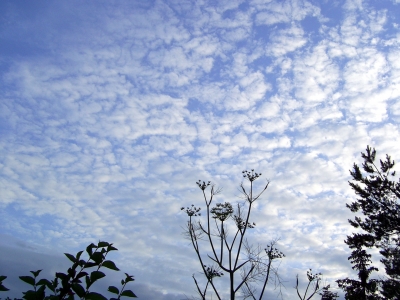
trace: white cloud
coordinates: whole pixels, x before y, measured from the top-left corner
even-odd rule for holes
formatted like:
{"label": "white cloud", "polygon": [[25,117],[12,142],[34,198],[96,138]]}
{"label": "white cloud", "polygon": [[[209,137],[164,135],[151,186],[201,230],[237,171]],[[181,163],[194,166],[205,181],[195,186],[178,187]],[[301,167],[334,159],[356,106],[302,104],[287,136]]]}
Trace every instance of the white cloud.
{"label": "white cloud", "polygon": [[338,86],[340,79],[339,69],[335,62],[330,59],[327,54],[325,45],[317,45],[309,55],[303,56],[296,59],[293,69],[295,75],[296,97],[306,102],[322,102],[328,100],[335,91]]}
{"label": "white cloud", "polygon": [[290,22],[303,20],[307,15],[315,16],[319,14],[320,9],[307,1],[301,1],[293,0],[291,1],[286,1],[282,2],[276,1],[269,1],[267,2],[263,1],[257,8],[261,10],[256,16],[256,24],[259,25],[263,24],[267,25],[271,25],[279,23],[290,23]]}
{"label": "white cloud", "polygon": [[359,92],[367,93],[372,91],[385,84],[386,84],[386,80],[385,76],[388,70],[387,63],[385,57],[374,49],[367,49],[362,50],[359,54],[359,59],[355,59],[346,64],[344,71],[344,79],[346,83],[345,89],[351,93],[361,93]]}
{"label": "white cloud", "polygon": [[222,34],[223,39],[229,42],[235,42],[243,40],[248,38],[249,34],[249,31],[244,28],[235,28],[237,29],[227,31],[223,31]]}
{"label": "white cloud", "polygon": [[[328,2],[292,1],[229,1],[212,5],[206,2],[112,3],[94,8],[91,4],[74,3],[73,11],[84,15],[66,15],[69,24],[58,36],[51,31],[57,21],[43,10],[35,12],[48,26],[40,26],[26,19],[17,18],[20,25],[3,29],[2,36],[15,36],[10,46],[16,54],[0,49],[5,57],[0,98],[0,181],[3,231],[26,241],[63,251],[65,246],[80,249],[87,243],[101,239],[113,241],[120,250],[123,266],[148,288],[142,298],[161,299],[162,290],[173,298],[180,293],[192,294],[191,275],[198,270],[195,258],[179,232],[187,220],[180,212],[180,206],[203,201],[195,183],[197,179],[212,180],[225,187],[219,199],[237,201],[237,184],[243,168],[255,168],[272,181],[264,202],[256,205],[254,217],[258,225],[252,239],[263,242],[277,235],[282,235],[281,245],[288,256],[282,271],[291,284],[296,271],[302,272],[310,266],[322,268],[333,281],[351,269],[347,261],[348,250],[342,239],[351,231],[346,219],[352,216],[344,204],[355,198],[347,183],[349,170],[367,144],[376,146],[380,154],[391,153],[398,160],[400,105],[398,38],[391,23],[399,23],[398,18],[383,4],[376,10],[372,1],[347,1],[344,8]],[[316,31],[302,20],[311,16],[322,23]],[[29,25],[46,37],[32,36],[27,48],[23,37],[31,34]],[[51,11],[59,14],[73,4],[65,3],[62,9],[56,4]],[[158,293],[156,297],[148,296],[150,287]],[[290,300],[293,291],[288,289],[285,293]],[[41,45],[40,51],[31,47]],[[153,279],[167,277],[168,281]]]}
{"label": "white cloud", "polygon": [[346,0],[345,4],[343,6],[344,9],[347,10],[362,10],[363,8],[363,0]]}
{"label": "white cloud", "polygon": [[263,102],[260,106],[259,108],[255,109],[254,113],[257,118],[268,119],[279,115],[280,111],[280,109],[279,104],[278,104],[275,102]]}
{"label": "white cloud", "polygon": [[384,25],[386,24],[387,20],[387,12],[384,10],[380,10],[382,11],[372,11],[369,16],[370,20],[370,25],[369,25],[371,33],[373,34],[377,34],[383,30],[384,30]]}
{"label": "white cloud", "polygon": [[276,31],[271,37],[271,43],[267,46],[266,51],[267,55],[277,56],[275,57],[283,56],[289,53],[294,51],[299,48],[303,47],[306,43],[307,40],[304,37],[304,31],[299,27],[295,26],[291,26],[290,28]]}

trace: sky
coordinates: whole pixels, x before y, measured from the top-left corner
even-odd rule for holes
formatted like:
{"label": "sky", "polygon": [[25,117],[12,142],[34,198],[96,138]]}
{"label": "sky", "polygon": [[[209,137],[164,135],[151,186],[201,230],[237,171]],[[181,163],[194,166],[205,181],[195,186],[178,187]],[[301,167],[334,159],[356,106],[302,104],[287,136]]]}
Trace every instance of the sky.
{"label": "sky", "polygon": [[[347,220],[354,217],[345,205],[357,199],[348,184],[353,163],[362,163],[360,153],[369,145],[376,148],[380,159],[388,152],[396,162],[400,159],[400,1],[326,0],[257,0],[83,1],[0,1],[0,213],[0,275],[9,276],[3,284],[15,292],[1,294],[20,297],[19,289],[28,288],[17,277],[42,268],[44,277],[51,278],[56,271],[65,271],[69,264],[63,252],[74,253],[99,240],[111,242],[120,250],[110,256],[122,270],[136,277],[130,288],[142,299],[180,299],[197,295],[191,275],[200,276],[200,267],[193,249],[183,233],[187,218],[181,206],[204,206],[201,192],[195,182],[200,179],[210,182],[223,189],[216,202],[239,202],[242,171],[252,169],[263,174],[255,188],[262,188],[269,179],[269,187],[255,206],[250,219],[258,225],[248,233],[250,240],[265,247],[271,240],[279,239],[278,248],[287,256],[278,263],[283,283],[283,299],[294,299],[296,273],[304,289],[307,269],[324,273],[324,279],[339,293],[335,280],[355,276],[347,259],[351,252],[343,241],[353,230]],[[111,271],[104,284],[117,285],[125,275]],[[270,299],[279,299],[278,291],[271,284],[266,289]]]}

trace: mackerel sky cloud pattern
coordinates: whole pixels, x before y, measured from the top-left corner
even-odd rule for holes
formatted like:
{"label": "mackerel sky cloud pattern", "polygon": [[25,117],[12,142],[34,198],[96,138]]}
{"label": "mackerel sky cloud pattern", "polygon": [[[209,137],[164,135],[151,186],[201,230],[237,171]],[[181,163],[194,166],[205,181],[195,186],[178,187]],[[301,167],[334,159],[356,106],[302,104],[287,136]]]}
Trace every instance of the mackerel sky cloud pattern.
{"label": "mackerel sky cloud pattern", "polygon": [[[141,299],[179,299],[196,293],[190,276],[200,270],[193,251],[181,231],[187,220],[179,207],[193,204],[202,206],[201,194],[195,183],[198,179],[210,181],[224,188],[219,201],[238,201],[242,169],[253,169],[264,174],[260,180],[271,179],[270,187],[257,205],[252,219],[256,224],[251,240],[264,246],[273,238],[280,238],[279,248],[286,256],[280,267],[285,284],[284,298],[291,299],[296,274],[304,275],[308,268],[322,272],[329,282],[353,274],[347,258],[351,253],[343,241],[352,230],[346,220],[352,216],[344,205],[356,198],[348,186],[349,171],[367,145],[376,147],[381,158],[388,152],[398,162],[400,158],[400,4],[398,0],[302,1],[298,0],[200,1],[165,1],[1,1],[0,6],[0,225],[1,270],[9,270],[10,286],[19,287],[17,278],[32,270],[44,268],[48,278],[64,266],[62,252],[74,252],[99,239],[113,242],[120,251],[115,260],[120,268],[137,278],[132,288]],[[110,284],[119,281],[118,276],[110,274]],[[269,297],[277,297],[277,291],[269,287]]]}

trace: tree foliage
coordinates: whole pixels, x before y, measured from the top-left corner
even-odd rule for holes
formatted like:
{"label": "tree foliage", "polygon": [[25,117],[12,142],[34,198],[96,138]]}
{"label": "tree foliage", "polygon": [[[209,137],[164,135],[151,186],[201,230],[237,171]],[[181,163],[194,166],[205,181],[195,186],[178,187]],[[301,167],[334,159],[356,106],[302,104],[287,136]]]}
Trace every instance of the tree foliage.
{"label": "tree foliage", "polygon": [[[75,256],[65,252],[65,256],[73,263],[66,273],[57,272],[53,280],[42,279],[38,280],[38,276],[42,270],[31,271],[31,275],[18,277],[24,282],[30,285],[31,289],[23,293],[23,299],[30,300],[41,300],[74,299],[74,294],[81,299],[102,300],[108,299],[99,293],[90,291],[90,289],[95,282],[106,276],[100,269],[108,268],[112,270],[119,271],[114,262],[106,258],[109,252],[118,250],[111,243],[100,241],[97,245],[93,244],[88,245],[86,249],[87,259],[85,260],[81,258],[83,251],[79,251]],[[116,295],[112,300],[120,299],[123,296],[136,298],[137,296],[130,290],[125,290],[126,284],[134,280],[133,276],[125,273],[125,279],[121,280],[121,290],[114,286],[109,286],[108,291]],[[8,277],[0,275],[0,291],[9,291],[3,284],[3,281]],[[50,291],[51,295],[46,295],[46,291]],[[89,269],[95,269],[90,272]],[[84,285],[81,281],[84,280]]]}
{"label": "tree foliage", "polygon": [[[362,212],[362,217],[357,216],[348,222],[354,227],[361,229],[362,233],[354,233],[344,241],[353,251],[349,259],[354,269],[358,271],[358,280],[346,278],[337,281],[339,285],[346,293],[346,299],[400,299],[400,208],[399,204],[400,194],[400,181],[393,180],[396,174],[393,170],[395,163],[390,156],[386,154],[386,160],[380,160],[379,167],[376,162],[376,150],[368,146],[365,153],[360,153],[363,159],[362,170],[356,163],[350,173],[353,179],[349,184],[359,198],[346,206],[354,213]],[[371,264],[371,256],[365,249],[377,247],[382,257],[381,261],[385,267],[386,278],[379,280],[370,278],[371,273],[379,270]]]}

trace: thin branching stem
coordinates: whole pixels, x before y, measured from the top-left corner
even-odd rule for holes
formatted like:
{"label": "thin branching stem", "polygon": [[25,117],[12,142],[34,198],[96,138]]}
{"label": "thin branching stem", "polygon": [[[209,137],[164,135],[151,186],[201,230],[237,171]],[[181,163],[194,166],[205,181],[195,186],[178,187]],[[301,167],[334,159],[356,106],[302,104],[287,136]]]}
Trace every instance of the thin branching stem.
{"label": "thin branching stem", "polygon": [[[204,200],[206,207],[206,220],[203,224],[200,222],[196,225],[192,223],[192,216],[200,216],[199,209],[193,206],[185,211],[189,214],[188,228],[190,237],[192,244],[202,268],[203,272],[207,278],[207,282],[203,291],[198,282],[193,276],[197,290],[201,297],[205,299],[207,290],[211,286],[215,293],[218,299],[221,299],[212,279],[223,275],[222,271],[229,274],[229,284],[230,300],[235,299],[237,292],[241,290],[245,298],[251,297],[254,300],[256,299],[256,288],[251,285],[252,282],[259,282],[262,287],[260,299],[262,298],[272,270],[276,273],[272,266],[272,259],[267,260],[262,248],[250,246],[245,237],[248,228],[253,228],[257,224],[249,222],[253,204],[263,193],[267,189],[269,182],[259,194],[255,195],[253,189],[254,188],[253,181],[261,175],[252,171],[243,171],[243,177],[249,180],[250,185],[247,191],[242,182],[241,186],[245,199],[244,205],[238,204],[236,213],[229,202],[221,203],[217,203],[215,207],[211,207],[214,197],[221,190],[215,190],[214,186],[209,182],[201,181],[196,182],[202,191]],[[218,269],[206,266],[200,253],[200,243],[207,240],[212,253],[206,254],[209,259],[218,266]],[[231,229],[226,225],[229,218],[235,221],[237,229],[233,236],[228,237],[228,229]],[[213,233],[211,227],[211,218],[215,218],[215,228]],[[209,197],[205,190],[210,184],[211,190]],[[237,279],[235,273],[240,271],[240,279]],[[204,234],[208,236],[202,238]],[[248,257],[241,257],[244,255]]]}
{"label": "thin branching stem", "polygon": [[272,261],[272,259],[269,259],[267,270],[267,274],[265,278],[262,290],[261,289],[261,294],[259,298],[261,300],[263,296],[265,289],[269,279],[270,272]]}

